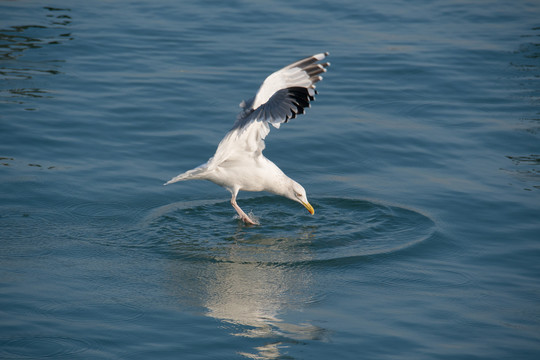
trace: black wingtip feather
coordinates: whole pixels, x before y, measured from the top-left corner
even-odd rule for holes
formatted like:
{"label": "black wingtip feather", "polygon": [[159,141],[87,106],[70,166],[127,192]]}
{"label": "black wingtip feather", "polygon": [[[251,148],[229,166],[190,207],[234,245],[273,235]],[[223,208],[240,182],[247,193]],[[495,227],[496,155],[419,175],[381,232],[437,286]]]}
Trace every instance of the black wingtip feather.
{"label": "black wingtip feather", "polygon": [[293,105],[292,110],[294,115],[290,118],[294,118],[298,115],[305,113],[305,108],[310,108],[310,102],[315,98],[310,95],[308,88],[298,87],[287,88],[288,95],[290,98]]}
{"label": "black wingtip feather", "polygon": [[[315,95],[319,94],[315,89],[315,84],[322,80],[321,74],[326,72],[330,62],[319,62],[325,59],[318,54],[298,61],[288,66],[288,68],[298,67],[307,74],[311,83],[308,87],[292,87],[279,90],[264,104],[256,109],[252,109],[254,98],[241,104],[242,110],[237,119],[233,127],[241,129],[253,121],[267,121],[277,126],[281,122],[285,123],[301,114],[305,114],[305,109],[310,107],[310,102],[315,100]],[[323,52],[324,56],[328,56],[330,52]]]}

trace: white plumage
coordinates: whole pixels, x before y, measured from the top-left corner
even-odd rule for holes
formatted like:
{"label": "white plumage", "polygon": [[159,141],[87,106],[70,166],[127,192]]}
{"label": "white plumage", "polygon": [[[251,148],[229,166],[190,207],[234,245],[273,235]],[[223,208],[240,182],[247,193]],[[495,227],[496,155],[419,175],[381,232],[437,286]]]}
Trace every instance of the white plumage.
{"label": "white plumage", "polygon": [[299,184],[285,175],[277,166],[261,154],[265,147],[264,140],[270,130],[270,124],[277,128],[282,124],[304,112],[304,108],[309,107],[316,93],[314,84],[323,79],[319,74],[323,73],[330,64],[321,62],[329,53],[320,53],[295,62],[275,72],[266,78],[253,99],[240,103],[242,110],[232,129],[228,132],[219,144],[213,157],[204,164],[170,179],[165,185],[179,181],[196,179],[209,180],[229,190],[232,194],[231,201],[241,220],[248,224],[257,224],[257,221],[245,214],[235,201],[239,191],[266,191],[289,198],[304,205],[310,213],[314,214],[313,207],[309,204],[304,188]]}

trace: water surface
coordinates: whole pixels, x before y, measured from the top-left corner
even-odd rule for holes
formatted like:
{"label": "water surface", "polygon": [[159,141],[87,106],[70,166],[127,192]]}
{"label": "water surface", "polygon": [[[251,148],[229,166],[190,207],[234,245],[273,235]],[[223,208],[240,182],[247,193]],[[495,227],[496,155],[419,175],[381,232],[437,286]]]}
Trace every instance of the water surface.
{"label": "water surface", "polygon": [[[534,1],[495,2],[385,1],[375,3],[342,0],[331,2],[160,2],[124,1],[88,3],[24,1],[0,3],[0,357],[16,359],[66,358],[307,359],[358,358],[374,359],[493,358],[536,359],[540,353],[540,229],[539,66],[540,6]],[[329,50],[331,64],[311,110],[268,136],[265,155],[305,187],[316,212],[313,217],[295,202],[268,194],[240,193],[239,204],[259,219],[261,226],[243,226],[235,217],[226,191],[211,183],[193,181],[162,187],[170,177],[205,162],[236,117],[239,101],[250,98],[267,75],[301,57]]]}

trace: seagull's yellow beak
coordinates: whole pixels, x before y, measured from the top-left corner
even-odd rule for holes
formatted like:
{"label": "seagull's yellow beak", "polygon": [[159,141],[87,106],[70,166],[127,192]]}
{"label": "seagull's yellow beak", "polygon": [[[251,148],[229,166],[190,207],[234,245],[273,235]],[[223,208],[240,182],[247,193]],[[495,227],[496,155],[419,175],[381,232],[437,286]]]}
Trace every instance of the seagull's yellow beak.
{"label": "seagull's yellow beak", "polygon": [[313,215],[315,211],[314,212],[314,208],[308,203],[310,202],[302,202],[303,206],[304,205],[311,215]]}

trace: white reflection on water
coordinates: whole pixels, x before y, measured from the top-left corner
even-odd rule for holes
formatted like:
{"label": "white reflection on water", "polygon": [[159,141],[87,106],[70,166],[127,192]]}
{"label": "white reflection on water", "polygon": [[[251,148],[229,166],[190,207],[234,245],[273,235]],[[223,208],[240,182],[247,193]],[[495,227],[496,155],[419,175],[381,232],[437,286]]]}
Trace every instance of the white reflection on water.
{"label": "white reflection on water", "polygon": [[291,344],[306,340],[325,340],[327,330],[301,320],[297,323],[287,322],[280,318],[288,311],[297,311],[317,300],[313,290],[314,280],[313,275],[308,265],[290,265],[285,261],[291,257],[283,251],[283,262],[276,258],[276,252],[272,253],[274,262],[266,263],[250,260],[261,258],[262,253],[267,251],[268,247],[278,246],[283,239],[274,239],[257,237],[257,243],[247,241],[238,234],[231,243],[225,256],[221,246],[220,256],[212,261],[185,262],[181,261],[176,262],[171,276],[175,279],[174,284],[179,299],[185,304],[201,306],[205,308],[205,315],[220,320],[233,336],[268,339],[264,345],[254,347],[254,353],[238,352],[244,356],[254,359],[273,359],[283,356],[282,352]]}

